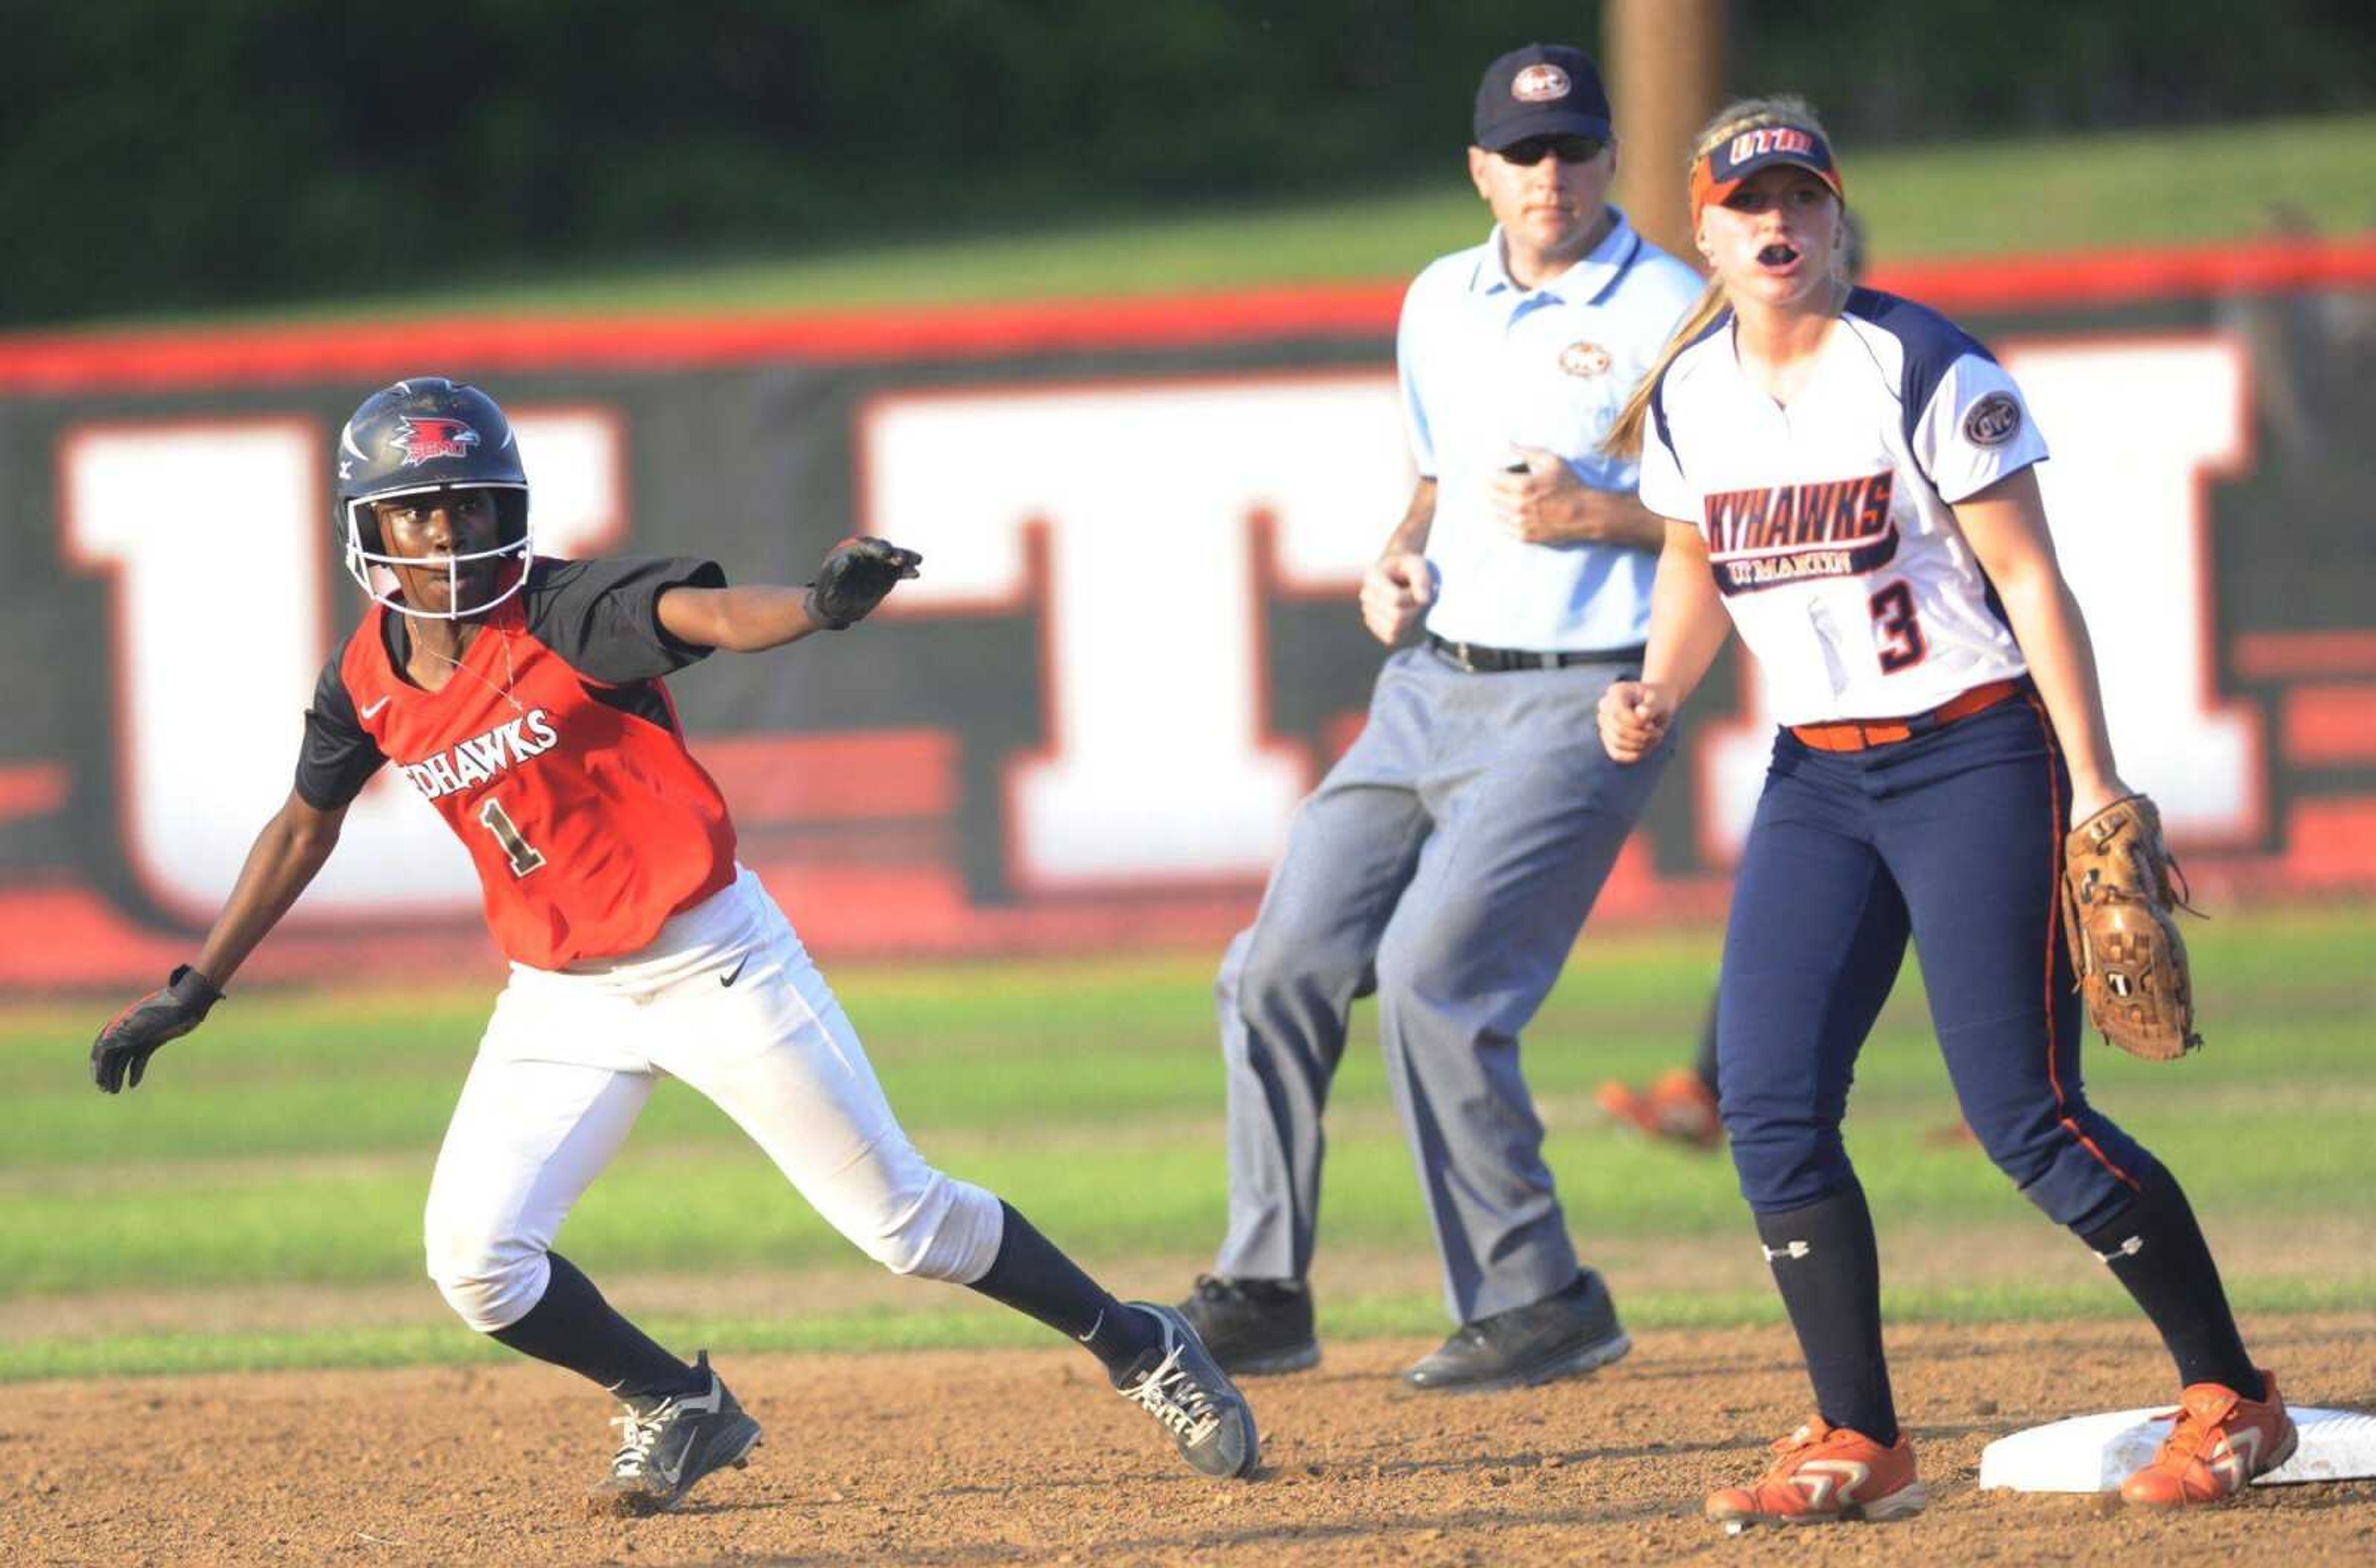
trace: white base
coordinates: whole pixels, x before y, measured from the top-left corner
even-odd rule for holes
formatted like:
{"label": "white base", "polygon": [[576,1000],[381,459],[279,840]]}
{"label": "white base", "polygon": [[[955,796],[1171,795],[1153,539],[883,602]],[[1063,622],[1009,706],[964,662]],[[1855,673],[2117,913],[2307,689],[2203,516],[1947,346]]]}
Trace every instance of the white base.
{"label": "white base", "polygon": [[[2128,1476],[2149,1462],[2174,1423],[2166,1408],[2126,1410],[2075,1418],[2015,1432],[1989,1444],[1982,1454],[1978,1485],[1983,1489],[2081,1493],[2114,1491]],[[2297,1452],[2285,1465],[2256,1479],[2257,1486],[2376,1477],[2376,1416],[2350,1410],[2293,1407],[2289,1410],[2300,1434]]]}

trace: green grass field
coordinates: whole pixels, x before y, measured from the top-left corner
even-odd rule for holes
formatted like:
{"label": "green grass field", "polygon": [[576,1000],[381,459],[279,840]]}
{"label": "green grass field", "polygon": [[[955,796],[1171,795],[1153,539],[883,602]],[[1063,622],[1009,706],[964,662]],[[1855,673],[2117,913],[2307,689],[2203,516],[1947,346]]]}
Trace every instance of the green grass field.
{"label": "green grass field", "polygon": [[[1021,233],[980,233],[820,247],[794,255],[668,260],[447,284],[407,294],[243,314],[243,319],[289,321],[484,312],[725,311],[936,303],[1002,298],[1089,296],[1408,277],[1428,257],[1477,242],[1488,220],[1467,184],[1459,148],[1447,148],[1441,173],[1407,188],[1249,209],[1240,206],[1033,226]],[[1879,262],[2124,245],[2197,244],[2268,235],[2278,223],[2329,233],[2364,232],[2376,226],[2376,115],[1844,152],[1849,193]]]}
{"label": "green grass field", "polygon": [[[42,1009],[0,1017],[0,1094],[17,1111],[0,1161],[0,1378],[235,1366],[462,1360],[485,1350],[443,1313],[420,1269],[419,1217],[433,1158],[489,998],[241,994],[197,1037],[167,1048],[141,1091],[113,1100],[90,1089],[84,1056],[102,1008]],[[1124,1289],[1176,1292],[1218,1241],[1226,1198],[1206,956],[1060,965],[852,970],[836,978],[905,1123],[936,1162],[999,1192]],[[2369,967],[2376,909],[2239,913],[2192,930],[2212,1045],[2201,1057],[2156,1070],[2097,1046],[2089,1059],[2095,1096],[2185,1176],[2216,1238],[2250,1240],[2234,1293],[2254,1312],[2329,1309],[2368,1300],[2376,1274],[2367,1259],[2376,1090],[2365,1056],[2376,1000]],[[671,1083],[564,1232],[563,1246],[601,1280],[694,1279],[663,1294],[653,1324],[674,1338],[752,1348],[1032,1343],[1042,1331],[944,1287],[886,1280],[814,1216],[721,1114]],[[1612,1274],[1636,1324],[1764,1321],[1775,1315],[1727,1162],[1646,1145],[1603,1125],[1588,1099],[1604,1075],[1644,1077],[1688,1053],[1712,968],[1714,933],[1589,937],[1527,1042],[1572,1224]],[[2121,1313],[2124,1298],[1969,1146],[1938,1146],[1954,1114],[1910,969],[1863,1059],[1849,1138],[1884,1228],[1896,1314],[1959,1319]],[[1321,1268],[1325,1328],[1333,1336],[1437,1328],[1426,1223],[1384,1088],[1365,1006],[1335,1100]],[[767,1310],[775,1277],[798,1282],[799,1310]],[[705,1306],[704,1277],[743,1282]],[[312,1294],[329,1303],[325,1314],[290,1312]]]}
{"label": "green grass field", "polygon": [[[499,1354],[447,1319],[420,1269],[418,1221],[434,1150],[473,1049],[488,996],[429,992],[372,996],[240,995],[196,1039],[171,1047],[142,1091],[111,1101],[89,1089],[83,1057],[101,1006],[0,1014],[0,1093],[16,1111],[0,1172],[0,1379],[221,1367],[391,1363]],[[836,973],[897,1107],[932,1158],[1000,1192],[1124,1289],[1176,1294],[1218,1238],[1224,1207],[1220,1088],[1207,1001],[1211,954],[1170,960]],[[2376,909],[2242,914],[2195,929],[2212,1049],[2165,1070],[2094,1051],[2097,1097],[2184,1174],[2253,1312],[2364,1305],[2373,1289],[2376,1085],[2364,1054],[2376,1017]],[[775,257],[598,270],[246,315],[250,322],[487,313],[819,308],[1394,279],[1481,233],[1484,219],[1449,148],[1442,175],[1413,190],[1264,210],[1211,211]],[[1043,1332],[956,1290],[883,1283],[715,1111],[674,1085],[656,1096],[630,1148],[574,1216],[563,1245],[671,1342],[757,1348],[1038,1343]],[[2376,116],[1848,155],[1849,187],[1882,260],[2248,238],[2283,220],[2335,233],[2376,228]],[[1688,1055],[1713,971],[1714,933],[1590,940],[1527,1040],[1570,1219],[1638,1325],[1766,1322],[1777,1316],[1726,1162],[1645,1146],[1603,1125],[1589,1100],[1603,1076],[1644,1077]],[[1954,1113],[1910,973],[1865,1056],[1849,1137],[1881,1218],[1895,1314],[1955,1320],[2123,1314],[2125,1299],[1969,1147],[1938,1146]],[[1440,1332],[1426,1225],[1363,1012],[1336,1099],[1319,1284],[1325,1334]]]}

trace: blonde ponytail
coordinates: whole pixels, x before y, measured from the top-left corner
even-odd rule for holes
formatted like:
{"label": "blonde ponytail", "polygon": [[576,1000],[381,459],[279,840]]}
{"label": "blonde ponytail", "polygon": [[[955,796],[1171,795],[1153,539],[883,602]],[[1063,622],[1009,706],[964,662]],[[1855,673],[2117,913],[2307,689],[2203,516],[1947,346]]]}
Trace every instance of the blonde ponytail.
{"label": "blonde ponytail", "polygon": [[[1696,305],[1681,323],[1648,372],[1632,392],[1599,447],[1604,454],[1622,459],[1639,456],[1651,399],[1659,381],[1681,351],[1713,324],[1727,306],[1721,283],[1710,277]],[[1812,108],[1800,98],[1785,95],[1739,100],[1725,106],[1699,131],[1686,163],[1686,175],[1712,148],[1743,132],[1779,123],[1812,129],[1829,141]]]}
{"label": "blonde ponytail", "polygon": [[1608,456],[1625,459],[1639,456],[1651,399],[1658,382],[1681,350],[1713,323],[1727,306],[1721,282],[1711,276],[1693,309],[1681,322],[1647,374],[1634,388],[1599,447]]}

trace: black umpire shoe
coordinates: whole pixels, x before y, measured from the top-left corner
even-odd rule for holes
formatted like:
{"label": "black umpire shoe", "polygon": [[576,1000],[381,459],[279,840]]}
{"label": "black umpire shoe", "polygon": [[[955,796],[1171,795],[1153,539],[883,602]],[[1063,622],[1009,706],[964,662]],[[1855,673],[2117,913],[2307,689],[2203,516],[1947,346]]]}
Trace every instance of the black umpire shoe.
{"label": "black umpire shoe", "polygon": [[1301,1282],[1245,1279],[1199,1275],[1193,1294],[1177,1308],[1191,1324],[1216,1361],[1231,1375],[1257,1375],[1292,1372],[1312,1367],[1320,1360],[1311,1292]]}
{"label": "black umpire shoe", "polygon": [[1619,1322],[1606,1284],[1595,1270],[1585,1268],[1574,1282],[1548,1299],[1461,1325],[1442,1347],[1404,1373],[1407,1383],[1424,1391],[1482,1392],[1527,1386],[1593,1371],[1629,1353],[1633,1342]]}
{"label": "black umpire shoe", "polygon": [[624,1439],[610,1471],[588,1500],[597,1514],[647,1515],[673,1510],[697,1481],[720,1467],[745,1466],[750,1450],[760,1443],[761,1431],[710,1369],[704,1350],[695,1360],[700,1388],[664,1400],[646,1410],[630,1404],[613,1423],[624,1428]]}

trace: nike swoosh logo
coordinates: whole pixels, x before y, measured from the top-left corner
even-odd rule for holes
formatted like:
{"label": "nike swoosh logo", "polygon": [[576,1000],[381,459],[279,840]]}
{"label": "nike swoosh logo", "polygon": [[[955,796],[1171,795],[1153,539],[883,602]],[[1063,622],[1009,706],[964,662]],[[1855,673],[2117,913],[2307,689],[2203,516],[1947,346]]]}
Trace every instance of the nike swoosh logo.
{"label": "nike swoosh logo", "polygon": [[1077,1340],[1084,1344],[1088,1344],[1102,1325],[1103,1312],[1101,1308],[1097,1318],[1088,1331],[1076,1336]]}
{"label": "nike swoosh logo", "polygon": [[362,708],[360,715],[362,719],[367,720],[374,717],[392,701],[392,696],[384,696],[375,702]]}
{"label": "nike swoosh logo", "polygon": [[720,987],[731,987],[739,977],[747,963],[748,957],[747,953],[737,964],[732,970],[719,978]]}

